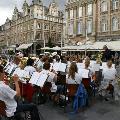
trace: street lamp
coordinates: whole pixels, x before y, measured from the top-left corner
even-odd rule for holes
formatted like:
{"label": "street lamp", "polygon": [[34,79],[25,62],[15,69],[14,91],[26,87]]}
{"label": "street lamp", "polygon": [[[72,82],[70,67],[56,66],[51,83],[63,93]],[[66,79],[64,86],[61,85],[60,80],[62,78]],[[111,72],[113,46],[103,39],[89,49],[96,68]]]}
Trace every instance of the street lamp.
{"label": "street lamp", "polygon": [[87,26],[87,22],[86,20],[85,31],[85,58],[87,54],[87,42],[89,39],[87,34],[88,34]]}

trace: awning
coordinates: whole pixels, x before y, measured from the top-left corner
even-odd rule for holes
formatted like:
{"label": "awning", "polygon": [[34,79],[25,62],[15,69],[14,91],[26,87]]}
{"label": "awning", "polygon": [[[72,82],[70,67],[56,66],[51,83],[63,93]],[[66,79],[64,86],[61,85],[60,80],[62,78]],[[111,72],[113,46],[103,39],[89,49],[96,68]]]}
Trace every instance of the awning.
{"label": "awning", "polygon": [[41,50],[51,50],[51,48],[49,47],[43,47],[45,48],[41,48]]}
{"label": "awning", "polygon": [[12,46],[7,46],[10,48],[16,48],[16,45],[10,45]]}
{"label": "awning", "polygon": [[61,47],[60,47],[57,46],[50,49],[57,51],[61,50]]}
{"label": "awning", "polygon": [[33,45],[33,43],[28,43],[30,44],[23,44],[19,46],[16,50],[19,50],[26,49]]}

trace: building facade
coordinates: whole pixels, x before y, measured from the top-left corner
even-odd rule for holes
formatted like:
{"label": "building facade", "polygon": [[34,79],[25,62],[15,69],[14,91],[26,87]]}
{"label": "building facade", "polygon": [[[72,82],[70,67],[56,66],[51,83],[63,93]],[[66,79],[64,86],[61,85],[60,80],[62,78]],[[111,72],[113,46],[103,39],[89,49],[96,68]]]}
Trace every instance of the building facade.
{"label": "building facade", "polygon": [[120,23],[119,25],[120,19],[120,0],[67,0],[66,9],[66,24],[67,38],[68,38],[70,43],[75,44],[82,41],[83,42],[89,39],[89,40],[93,42],[96,41],[116,40],[120,40]]}
{"label": "building facade", "polygon": [[101,41],[106,40],[111,41],[116,40],[120,40],[120,23],[119,25],[120,21],[120,0],[98,0],[98,20],[97,18],[98,23],[97,26],[98,24],[97,35],[97,40]]}
{"label": "building facade", "polygon": [[57,3],[53,0],[54,1],[50,3],[49,7],[44,6],[41,0],[32,0],[32,2],[30,6],[25,0],[23,5],[22,8],[23,12],[19,12],[19,10],[15,6],[12,18],[10,21],[8,17],[5,23],[5,24],[0,27],[0,40],[1,46],[9,46],[18,44],[19,45],[23,44],[34,43],[37,45],[39,44],[41,47],[45,46],[46,43],[46,46],[49,40],[50,39],[53,44],[56,45],[60,45],[61,43],[61,39],[63,28],[63,12],[59,11],[59,9]]}

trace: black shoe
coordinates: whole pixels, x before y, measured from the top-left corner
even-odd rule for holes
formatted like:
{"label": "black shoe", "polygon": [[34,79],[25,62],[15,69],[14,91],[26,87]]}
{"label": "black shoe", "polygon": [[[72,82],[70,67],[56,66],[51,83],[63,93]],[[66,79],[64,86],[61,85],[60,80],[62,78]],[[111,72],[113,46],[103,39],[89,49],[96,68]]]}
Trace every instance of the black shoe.
{"label": "black shoe", "polygon": [[109,99],[107,98],[105,98],[105,101],[109,101]]}

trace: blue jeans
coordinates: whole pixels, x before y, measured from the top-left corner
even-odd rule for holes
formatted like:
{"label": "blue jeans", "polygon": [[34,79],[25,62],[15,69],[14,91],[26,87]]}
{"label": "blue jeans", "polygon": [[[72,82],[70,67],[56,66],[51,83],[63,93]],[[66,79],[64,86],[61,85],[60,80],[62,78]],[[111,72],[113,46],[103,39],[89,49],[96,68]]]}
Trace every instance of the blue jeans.
{"label": "blue jeans", "polygon": [[29,111],[31,116],[31,120],[40,120],[40,119],[37,107],[36,105],[31,103],[32,104],[18,104],[16,110],[15,114],[17,114],[21,112],[24,112]]}

